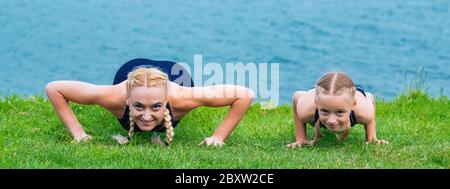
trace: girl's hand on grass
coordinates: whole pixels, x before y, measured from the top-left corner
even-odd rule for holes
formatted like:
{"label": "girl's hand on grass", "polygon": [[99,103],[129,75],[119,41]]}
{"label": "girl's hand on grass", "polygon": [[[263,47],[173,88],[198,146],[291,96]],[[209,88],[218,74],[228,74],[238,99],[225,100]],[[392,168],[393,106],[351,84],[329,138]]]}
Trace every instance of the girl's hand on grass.
{"label": "girl's hand on grass", "polygon": [[217,147],[221,147],[226,144],[223,141],[217,137],[213,136],[206,138],[198,145],[202,145],[211,146],[211,145]]}
{"label": "girl's hand on grass", "polygon": [[314,146],[313,141],[303,140],[298,140],[300,141],[295,141],[297,142],[293,143],[287,145],[288,148],[293,148],[302,147],[306,145],[309,146]]}
{"label": "girl's hand on grass", "polygon": [[78,143],[90,140],[91,138],[92,140],[92,137],[84,132],[78,135],[74,136],[74,142],[77,143]]}
{"label": "girl's hand on grass", "polygon": [[385,145],[389,144],[389,142],[385,140],[379,140],[375,139],[375,140],[365,142],[365,144],[376,143],[374,144],[381,145]]}

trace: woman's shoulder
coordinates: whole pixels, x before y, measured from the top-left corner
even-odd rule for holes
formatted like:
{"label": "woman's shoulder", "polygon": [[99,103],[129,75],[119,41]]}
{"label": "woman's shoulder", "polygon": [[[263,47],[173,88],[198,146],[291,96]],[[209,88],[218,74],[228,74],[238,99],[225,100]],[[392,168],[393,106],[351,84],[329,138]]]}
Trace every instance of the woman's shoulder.
{"label": "woman's shoulder", "polygon": [[109,94],[108,94],[104,97],[100,103],[100,105],[109,110],[117,117],[121,117],[126,107],[126,87],[124,82],[123,82],[119,84],[106,86],[107,89]]}
{"label": "woman's shoulder", "polygon": [[173,109],[180,110],[184,110],[189,109],[188,107],[192,106],[194,93],[192,88],[190,87],[184,87],[172,82],[170,82],[168,90],[168,97],[169,103],[172,108]]}

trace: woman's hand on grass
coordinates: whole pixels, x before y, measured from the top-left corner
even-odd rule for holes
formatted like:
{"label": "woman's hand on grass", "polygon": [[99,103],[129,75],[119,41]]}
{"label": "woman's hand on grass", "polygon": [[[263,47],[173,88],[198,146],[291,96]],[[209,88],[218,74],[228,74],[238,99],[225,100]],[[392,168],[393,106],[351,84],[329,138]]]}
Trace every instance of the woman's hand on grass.
{"label": "woman's hand on grass", "polygon": [[92,137],[84,132],[83,132],[80,134],[74,135],[74,142],[77,143],[78,143],[90,140],[91,138],[92,140]]}
{"label": "woman's hand on grass", "polygon": [[201,145],[212,146],[210,145],[217,147],[221,147],[226,144],[219,138],[214,136],[210,136],[212,137],[205,138],[199,145]]}
{"label": "woman's hand on grass", "polygon": [[119,134],[115,134],[117,135],[113,135],[112,138],[116,140],[120,145],[121,143],[121,145],[130,143],[129,139],[128,138],[128,137],[123,136]]}
{"label": "woman's hand on grass", "polygon": [[373,143],[379,145],[385,145],[389,144],[389,142],[385,140],[383,140],[373,139],[375,140],[367,141],[364,143],[367,144]]}
{"label": "woman's hand on grass", "polygon": [[304,140],[300,140],[298,141],[297,141],[293,143],[287,145],[288,148],[296,148],[306,146],[304,145],[310,146],[314,146],[314,145],[313,141]]}

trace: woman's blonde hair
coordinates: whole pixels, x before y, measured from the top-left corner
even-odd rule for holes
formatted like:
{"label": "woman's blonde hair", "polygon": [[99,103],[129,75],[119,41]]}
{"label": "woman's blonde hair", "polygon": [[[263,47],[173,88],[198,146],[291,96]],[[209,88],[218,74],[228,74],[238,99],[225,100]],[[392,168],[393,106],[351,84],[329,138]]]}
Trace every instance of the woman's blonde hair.
{"label": "woman's blonde hair", "polygon": [[[356,86],[352,79],[346,74],[341,72],[329,72],[321,77],[317,83],[315,89],[316,100],[320,94],[333,95],[341,95],[345,93],[349,94],[351,98],[354,98],[356,91]],[[314,126],[314,134],[315,132],[313,143],[315,144],[319,138],[324,135],[320,132],[320,121],[318,118]],[[348,134],[350,130],[350,127],[345,129],[343,135],[339,135],[336,133],[337,140],[343,140]]]}
{"label": "woman's blonde hair", "polygon": [[[131,90],[135,87],[158,87],[163,86],[166,90],[166,94],[167,96],[168,81],[169,83],[168,75],[156,68],[139,67],[128,74],[128,80],[127,78],[126,88],[127,96],[129,97]],[[166,144],[170,144],[172,140],[174,135],[174,131],[171,120],[172,118],[170,114],[169,109],[166,109],[164,113],[164,125],[166,129]],[[135,120],[131,117],[131,109],[130,112],[130,129],[128,133],[129,140],[135,134],[136,130]],[[158,141],[161,141],[158,136],[153,134],[152,139],[153,143],[159,143]],[[154,136],[158,137],[157,142],[153,138]]]}

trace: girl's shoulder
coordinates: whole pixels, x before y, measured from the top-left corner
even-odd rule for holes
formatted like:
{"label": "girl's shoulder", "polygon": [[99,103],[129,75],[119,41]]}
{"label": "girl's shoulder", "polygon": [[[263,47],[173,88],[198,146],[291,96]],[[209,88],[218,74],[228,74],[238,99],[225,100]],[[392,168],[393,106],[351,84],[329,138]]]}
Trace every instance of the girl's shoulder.
{"label": "girl's shoulder", "polygon": [[299,98],[296,105],[297,111],[299,118],[302,122],[310,122],[314,120],[316,107],[315,100],[315,94],[314,89],[310,89],[312,90],[307,91]]}
{"label": "girl's shoulder", "polygon": [[362,124],[366,124],[372,121],[375,117],[375,106],[372,95],[370,93],[366,93],[366,97],[361,93],[356,93],[356,106],[354,109],[355,116],[357,121]]}

